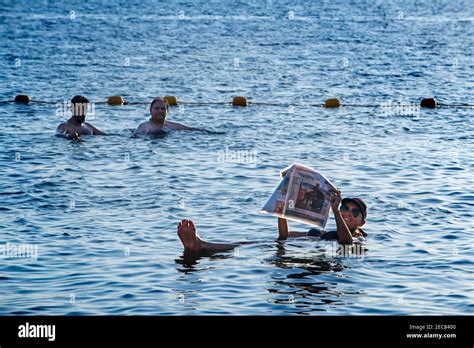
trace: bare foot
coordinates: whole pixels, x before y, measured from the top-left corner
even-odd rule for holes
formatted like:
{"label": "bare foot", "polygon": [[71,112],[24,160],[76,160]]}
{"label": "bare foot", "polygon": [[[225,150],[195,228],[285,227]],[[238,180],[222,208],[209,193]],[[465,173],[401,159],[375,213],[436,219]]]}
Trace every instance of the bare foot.
{"label": "bare foot", "polygon": [[200,244],[200,240],[196,232],[196,229],[192,221],[183,219],[177,226],[177,232],[180,239],[183,245],[185,250],[193,252],[197,252],[201,249]]}

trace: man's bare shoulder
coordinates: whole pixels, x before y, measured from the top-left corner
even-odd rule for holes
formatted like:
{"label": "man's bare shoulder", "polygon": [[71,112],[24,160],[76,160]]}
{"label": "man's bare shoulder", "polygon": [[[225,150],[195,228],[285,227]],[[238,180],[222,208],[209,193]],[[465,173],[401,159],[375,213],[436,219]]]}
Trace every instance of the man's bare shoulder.
{"label": "man's bare shoulder", "polygon": [[135,133],[147,133],[152,132],[153,128],[154,128],[150,121],[148,120],[149,121],[145,121],[141,123],[140,123],[135,131]]}
{"label": "man's bare shoulder", "polygon": [[166,119],[165,124],[166,126],[172,128],[170,127],[175,127],[179,125],[182,125],[180,124],[179,123],[167,120]]}
{"label": "man's bare shoulder", "polygon": [[150,121],[145,121],[141,123],[140,123],[137,128],[137,130],[142,130],[150,128]]}
{"label": "man's bare shoulder", "polygon": [[56,132],[62,132],[66,131],[69,127],[68,126],[68,122],[63,122],[57,126]]}
{"label": "man's bare shoulder", "polygon": [[142,127],[149,126],[151,125],[151,121],[149,120],[145,121],[142,121],[144,122],[140,123],[138,127]]}
{"label": "man's bare shoulder", "polygon": [[166,125],[169,129],[174,130],[190,130],[193,129],[185,125],[178,122],[168,121],[166,121]]}
{"label": "man's bare shoulder", "polygon": [[83,125],[87,127],[88,129],[93,130],[95,127],[90,123],[86,122],[85,121]]}

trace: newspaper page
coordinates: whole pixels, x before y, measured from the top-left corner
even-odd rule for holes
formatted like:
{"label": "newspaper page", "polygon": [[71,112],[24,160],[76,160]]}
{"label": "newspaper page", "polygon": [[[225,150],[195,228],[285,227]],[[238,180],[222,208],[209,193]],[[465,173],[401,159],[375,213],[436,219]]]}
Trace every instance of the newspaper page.
{"label": "newspaper page", "polygon": [[300,164],[293,164],[281,171],[282,180],[270,198],[260,212],[270,213],[283,218],[294,220],[317,226],[324,229],[328,220],[332,195],[337,189],[328,179],[311,168]]}

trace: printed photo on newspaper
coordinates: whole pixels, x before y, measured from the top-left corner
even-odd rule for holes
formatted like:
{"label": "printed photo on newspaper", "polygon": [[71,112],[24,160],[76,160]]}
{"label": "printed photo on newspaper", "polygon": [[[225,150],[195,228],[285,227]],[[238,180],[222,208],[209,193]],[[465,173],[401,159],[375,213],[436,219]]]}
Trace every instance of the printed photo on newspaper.
{"label": "printed photo on newspaper", "polygon": [[294,220],[317,226],[324,229],[328,220],[332,195],[337,189],[326,177],[320,174],[313,169],[303,165],[294,163],[281,171],[282,180],[270,198],[260,212],[270,213],[283,218]]}

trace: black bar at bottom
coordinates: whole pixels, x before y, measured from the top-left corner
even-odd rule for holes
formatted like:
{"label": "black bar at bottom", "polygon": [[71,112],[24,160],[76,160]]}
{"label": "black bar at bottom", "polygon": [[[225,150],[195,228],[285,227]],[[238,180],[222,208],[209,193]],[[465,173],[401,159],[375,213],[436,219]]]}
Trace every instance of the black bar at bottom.
{"label": "black bar at bottom", "polygon": [[[20,316],[16,317],[0,317],[0,347],[5,348],[15,345],[23,346],[37,344],[47,345],[66,344],[127,344],[132,345],[155,344],[218,345],[235,344],[288,344],[293,347],[299,344],[317,344],[342,345],[353,344],[426,345],[473,346],[474,341],[472,316],[400,316],[396,317],[374,316],[271,317],[243,317],[239,316],[227,317],[214,316],[206,317],[101,317]],[[53,336],[52,325],[54,325],[54,341]]]}

